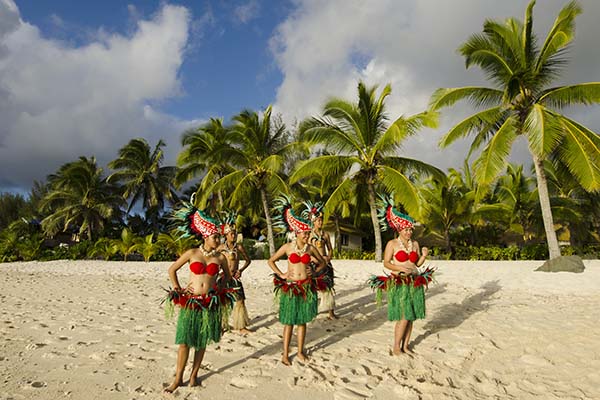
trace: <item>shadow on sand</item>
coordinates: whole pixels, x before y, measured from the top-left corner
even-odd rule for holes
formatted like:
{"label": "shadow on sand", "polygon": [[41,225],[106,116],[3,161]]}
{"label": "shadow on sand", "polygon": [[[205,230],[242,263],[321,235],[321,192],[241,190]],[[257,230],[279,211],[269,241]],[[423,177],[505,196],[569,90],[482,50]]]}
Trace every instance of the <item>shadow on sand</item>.
{"label": "shadow on sand", "polygon": [[[388,320],[385,305],[381,307],[377,306],[374,293],[370,293],[346,303],[339,304],[336,311],[340,319],[332,323],[340,324],[345,322],[348,327],[326,327],[321,324],[317,327],[309,326],[307,332],[307,344],[306,349],[309,354],[328,347],[352,335],[376,329]],[[202,375],[201,380],[242,364],[251,359],[257,359],[266,355],[272,355],[282,351],[282,341],[277,341],[235,361]],[[251,325],[252,330],[269,326],[278,321],[276,312],[258,318],[263,319],[273,316],[259,325]],[[446,291],[447,284],[440,284],[428,290],[427,299]],[[336,301],[350,294],[364,290],[368,286],[364,285],[343,292],[336,296]],[[351,319],[358,311],[365,316],[365,320],[356,322]],[[291,345],[295,345],[293,338]],[[390,332],[390,341],[393,333]],[[334,328],[335,332],[331,333]]]}
{"label": "shadow on sand", "polygon": [[493,295],[502,289],[497,280],[494,281],[490,281],[481,286],[482,291],[467,297],[460,303],[454,303],[445,305],[438,310],[431,320],[427,322],[423,328],[424,332],[414,339],[411,345],[416,346],[430,336],[442,331],[455,328],[475,314],[489,309],[491,305],[490,301]]}

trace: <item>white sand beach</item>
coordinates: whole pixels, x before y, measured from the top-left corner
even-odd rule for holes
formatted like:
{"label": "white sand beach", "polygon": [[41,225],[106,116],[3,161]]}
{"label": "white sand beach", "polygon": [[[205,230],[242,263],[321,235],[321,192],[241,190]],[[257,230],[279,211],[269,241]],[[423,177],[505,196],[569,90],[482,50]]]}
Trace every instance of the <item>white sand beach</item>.
{"label": "white sand beach", "polygon": [[[292,367],[280,364],[282,329],[273,306],[272,285],[266,261],[254,261],[243,278],[254,334],[243,336],[228,331],[219,344],[208,347],[201,371],[202,387],[181,387],[171,396],[162,395],[162,388],[172,381],[176,361],[175,320],[166,321],[159,301],[169,283],[166,271],[170,263],[66,261],[1,264],[0,295],[2,302],[0,322],[0,399],[150,399],[168,397],[179,399],[505,399],[600,399],[600,260],[586,261],[584,274],[533,272],[542,262],[491,262],[431,261],[438,269],[437,283],[430,286],[427,295],[427,319],[416,321],[412,336],[416,356],[390,356],[394,323],[387,321],[385,305],[378,309],[366,281],[369,275],[382,273],[382,265],[371,261],[335,261],[338,320],[329,321],[324,313],[308,325],[307,348],[311,361],[305,364],[295,358],[295,339],[292,343]],[[181,273],[182,283],[188,275]]]}

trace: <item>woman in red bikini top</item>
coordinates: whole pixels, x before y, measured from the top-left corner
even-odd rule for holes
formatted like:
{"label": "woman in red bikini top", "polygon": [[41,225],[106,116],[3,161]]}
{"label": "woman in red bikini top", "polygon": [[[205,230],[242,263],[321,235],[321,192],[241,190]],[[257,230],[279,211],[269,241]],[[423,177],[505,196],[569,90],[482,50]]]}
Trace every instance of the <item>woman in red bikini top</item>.
{"label": "woman in red bikini top", "polygon": [[[308,243],[308,240],[311,232],[308,230],[306,231],[300,231],[296,233],[296,239],[289,243],[283,245],[268,261],[270,267],[280,277],[289,281],[300,281],[310,278],[310,266],[311,259],[316,260],[318,264],[317,270],[319,271],[326,266],[325,261],[316,248]],[[287,270],[284,274],[277,266],[276,261],[287,255],[288,266]]]}
{"label": "woman in red bikini top", "polygon": [[398,237],[388,242],[384,251],[384,267],[392,271],[394,275],[401,273],[406,274],[418,274],[418,267],[423,264],[428,253],[427,247],[420,249],[417,241],[412,240],[413,226],[413,220],[408,216],[400,213],[390,205],[383,211],[383,221],[390,227],[398,232]]}
{"label": "woman in red bikini top", "polygon": [[228,282],[231,278],[226,257],[221,253],[216,250],[220,241],[218,232],[204,238],[204,243],[197,248],[191,249],[185,252],[178,260],[173,263],[169,269],[169,275],[174,288],[177,289],[180,287],[176,272],[187,263],[189,263],[189,277],[186,289],[187,292],[194,295],[206,294],[215,287],[218,274],[222,270]]}

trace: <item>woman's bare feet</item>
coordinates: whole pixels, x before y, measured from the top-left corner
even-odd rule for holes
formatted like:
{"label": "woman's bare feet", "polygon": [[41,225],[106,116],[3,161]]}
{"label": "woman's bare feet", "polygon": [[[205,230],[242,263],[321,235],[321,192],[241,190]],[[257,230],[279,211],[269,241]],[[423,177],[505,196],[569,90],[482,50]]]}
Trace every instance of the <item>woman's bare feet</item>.
{"label": "woman's bare feet", "polygon": [[334,320],[340,318],[333,312],[335,311],[331,310],[329,312],[328,319],[330,320]]}
{"label": "woman's bare feet", "polygon": [[201,380],[196,377],[194,377],[190,376],[189,385],[189,387],[201,386]]}
{"label": "woman's bare feet", "polygon": [[173,393],[180,385],[181,387],[182,382],[176,380],[169,386],[164,389],[164,393]]}
{"label": "woman's bare feet", "polygon": [[288,357],[282,357],[281,361],[284,365],[289,366],[291,366],[291,362]]}
{"label": "woman's bare feet", "polygon": [[300,361],[304,362],[308,362],[309,360],[308,356],[306,356],[303,352],[299,352],[297,355],[297,357]]}
{"label": "woman's bare feet", "polygon": [[241,328],[243,329],[238,330],[238,333],[243,335],[252,333],[255,332],[251,330],[246,328]]}

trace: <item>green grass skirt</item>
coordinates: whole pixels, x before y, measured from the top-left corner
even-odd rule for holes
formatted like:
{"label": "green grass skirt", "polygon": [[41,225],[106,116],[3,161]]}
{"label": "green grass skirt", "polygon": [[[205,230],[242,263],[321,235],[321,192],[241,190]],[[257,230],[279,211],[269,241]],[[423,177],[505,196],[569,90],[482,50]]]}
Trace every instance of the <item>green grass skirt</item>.
{"label": "green grass skirt", "polygon": [[220,341],[222,332],[221,326],[223,317],[222,312],[222,306],[199,309],[194,309],[182,307],[179,312],[177,326],[175,344],[182,344],[199,349],[205,348],[209,343],[216,343]]}
{"label": "green grass skirt", "polygon": [[297,295],[290,292],[286,293],[280,293],[279,297],[279,321],[285,325],[300,325],[305,324],[313,320],[318,315],[318,298],[316,292],[313,290],[307,290],[305,293],[305,297],[301,295]]}
{"label": "green grass skirt", "polygon": [[412,321],[418,319],[424,319],[426,312],[424,287],[422,286],[415,287],[411,284],[393,284],[387,289],[388,309],[388,321],[408,320]]}

